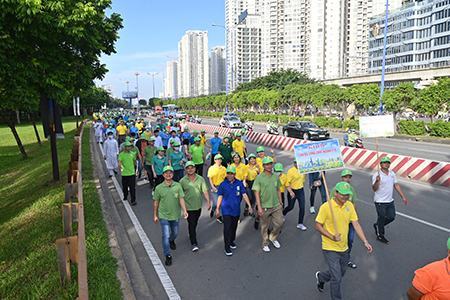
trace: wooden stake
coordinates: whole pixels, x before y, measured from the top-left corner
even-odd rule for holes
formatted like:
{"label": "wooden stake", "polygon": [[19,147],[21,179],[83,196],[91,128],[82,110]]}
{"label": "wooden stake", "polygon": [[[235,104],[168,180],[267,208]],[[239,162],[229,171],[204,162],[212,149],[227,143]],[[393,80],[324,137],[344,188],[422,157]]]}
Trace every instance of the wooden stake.
{"label": "wooden stake", "polygon": [[336,220],[332,206],[331,199],[329,194],[329,190],[327,184],[325,173],[325,172],[322,171],[321,173],[326,193],[327,201],[329,206],[333,224],[335,230],[334,231],[336,236],[338,233],[337,228],[337,224]]}

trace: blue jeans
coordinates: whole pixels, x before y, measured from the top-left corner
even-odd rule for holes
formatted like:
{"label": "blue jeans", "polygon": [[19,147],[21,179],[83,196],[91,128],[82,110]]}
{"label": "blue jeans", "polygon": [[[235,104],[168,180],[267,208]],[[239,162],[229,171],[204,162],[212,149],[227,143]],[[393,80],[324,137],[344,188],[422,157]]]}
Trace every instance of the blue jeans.
{"label": "blue jeans", "polygon": [[218,196],[217,192],[211,192],[211,194],[212,198],[211,196],[212,204],[212,210],[215,210],[217,206]]}
{"label": "blue jeans", "polygon": [[295,204],[295,202],[296,198],[299,204],[299,207],[298,224],[303,224],[304,217],[305,211],[305,198],[304,189],[302,188],[300,189],[296,189],[298,190],[292,189],[295,194],[295,198],[291,198],[290,194],[288,192],[288,206],[284,208],[283,213],[284,216],[293,209]]}
{"label": "blue jeans", "polygon": [[[327,201],[326,196],[326,192],[325,187],[323,183],[322,181],[322,183],[319,187],[313,186],[311,187],[310,200],[310,206],[313,207],[314,207],[315,197],[316,192],[318,188],[319,188],[321,196],[321,200],[323,204],[324,203]],[[331,198],[331,195],[330,196]]]}
{"label": "blue jeans", "polygon": [[348,241],[348,253],[350,253],[351,252],[354,239],[355,235],[355,230],[352,223],[349,224]]}
{"label": "blue jeans", "polygon": [[175,240],[178,234],[179,228],[179,220],[170,220],[160,219],[159,221],[161,226],[162,234],[162,241],[164,257],[170,255],[170,247],[169,242]]}

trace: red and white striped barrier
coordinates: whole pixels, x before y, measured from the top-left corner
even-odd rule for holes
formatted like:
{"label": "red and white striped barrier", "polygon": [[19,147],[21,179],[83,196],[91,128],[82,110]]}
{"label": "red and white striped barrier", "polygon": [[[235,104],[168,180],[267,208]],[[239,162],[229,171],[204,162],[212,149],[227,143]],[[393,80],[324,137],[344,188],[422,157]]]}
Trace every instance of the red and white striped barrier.
{"label": "red and white striped barrier", "polygon": [[[421,158],[379,152],[378,157],[376,151],[365,149],[360,149],[344,146],[340,146],[345,164],[359,168],[370,169],[376,169],[380,158],[387,156],[391,158],[391,169],[399,176],[432,184],[450,187],[450,163],[446,162],[434,161]],[[264,133],[250,132],[247,139],[252,143],[267,146],[291,152],[296,144],[307,143],[308,141],[276,135],[272,135]],[[240,131],[234,129],[224,128],[216,126],[199,124],[189,123],[189,128],[196,130],[204,130],[211,134],[217,130],[221,136],[227,135],[232,131]]]}

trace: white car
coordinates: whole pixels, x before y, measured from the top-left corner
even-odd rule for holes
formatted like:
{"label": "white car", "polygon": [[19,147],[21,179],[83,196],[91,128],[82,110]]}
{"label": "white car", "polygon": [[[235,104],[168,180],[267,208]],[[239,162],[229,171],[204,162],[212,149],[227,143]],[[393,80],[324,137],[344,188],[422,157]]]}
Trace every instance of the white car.
{"label": "white car", "polygon": [[187,114],[186,113],[182,111],[183,112],[177,112],[175,115],[176,118],[181,119],[186,119]]}
{"label": "white car", "polygon": [[237,116],[233,115],[235,116],[225,116],[219,121],[219,125],[222,127],[233,128],[241,128],[242,126],[242,124],[240,120]]}

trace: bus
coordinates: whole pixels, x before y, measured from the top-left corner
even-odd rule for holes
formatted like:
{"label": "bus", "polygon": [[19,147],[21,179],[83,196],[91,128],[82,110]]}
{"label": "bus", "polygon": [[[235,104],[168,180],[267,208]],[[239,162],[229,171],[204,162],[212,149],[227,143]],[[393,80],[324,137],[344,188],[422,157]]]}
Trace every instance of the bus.
{"label": "bus", "polygon": [[164,115],[167,117],[171,116],[175,117],[176,114],[179,108],[175,105],[173,104],[169,104],[167,105],[163,105],[162,110],[163,108]]}

